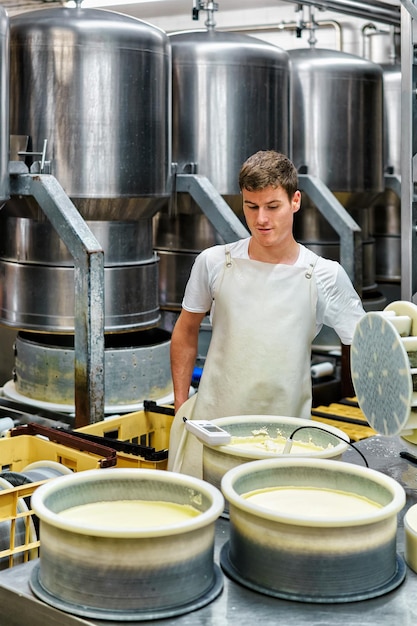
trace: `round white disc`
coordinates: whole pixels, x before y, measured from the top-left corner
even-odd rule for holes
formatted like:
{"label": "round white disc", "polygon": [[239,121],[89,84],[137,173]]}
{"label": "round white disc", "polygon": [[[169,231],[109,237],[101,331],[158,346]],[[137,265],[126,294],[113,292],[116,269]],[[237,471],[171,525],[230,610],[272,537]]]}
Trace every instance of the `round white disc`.
{"label": "round white disc", "polygon": [[352,380],[359,405],[371,427],[379,433],[387,436],[399,434],[405,427],[410,416],[412,395],[413,390],[409,359],[400,336],[391,322],[378,312],[369,312],[358,323],[355,331],[351,348],[351,362]]}

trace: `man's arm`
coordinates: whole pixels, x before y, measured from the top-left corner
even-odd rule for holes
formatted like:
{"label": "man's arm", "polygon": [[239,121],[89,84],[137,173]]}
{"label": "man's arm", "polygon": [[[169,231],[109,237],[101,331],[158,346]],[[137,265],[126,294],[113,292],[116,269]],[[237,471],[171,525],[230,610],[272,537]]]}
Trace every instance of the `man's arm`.
{"label": "man's arm", "polygon": [[180,407],[188,398],[192,375],[196,360],[198,347],[198,342],[200,325],[206,314],[204,313],[193,313],[183,309],[176,323],[172,333],[170,353],[171,357],[171,370],[174,388],[175,408],[176,413]]}

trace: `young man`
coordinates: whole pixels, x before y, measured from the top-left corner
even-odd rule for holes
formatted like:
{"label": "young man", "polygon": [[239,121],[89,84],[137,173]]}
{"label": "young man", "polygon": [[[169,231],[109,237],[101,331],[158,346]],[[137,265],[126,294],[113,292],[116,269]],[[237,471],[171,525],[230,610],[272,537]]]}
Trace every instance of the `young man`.
{"label": "young man", "polygon": [[231,244],[215,246],[204,251],[197,257],[186,287],[181,313],[173,331],[171,343],[171,362],[176,412],[187,399],[196,356],[200,323],[209,310],[212,322],[212,336],[191,419],[214,419],[221,416],[247,414],[269,414],[311,418],[311,343],[324,324],[334,329],[343,344],[350,344],[356,324],[364,314],[361,302],[346,273],[339,263],[319,257],[297,242],[293,235],[293,215],[300,209],[301,197],[296,168],[287,157],[274,151],[259,151],[243,164],[239,176],[244,214],[251,236]]}

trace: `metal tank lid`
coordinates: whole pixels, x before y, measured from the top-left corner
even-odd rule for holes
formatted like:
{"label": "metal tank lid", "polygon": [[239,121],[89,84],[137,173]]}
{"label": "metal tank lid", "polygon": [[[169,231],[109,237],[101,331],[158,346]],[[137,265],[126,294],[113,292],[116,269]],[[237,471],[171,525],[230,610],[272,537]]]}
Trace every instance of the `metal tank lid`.
{"label": "metal tank lid", "polygon": [[227,53],[227,65],[232,62],[241,63],[243,57],[249,57],[255,60],[257,57],[262,62],[269,58],[272,59],[279,59],[288,65],[289,57],[287,51],[275,45],[245,34],[223,31],[218,31],[214,29],[204,30],[199,30],[180,31],[168,34],[172,45],[173,51],[178,59],[181,54],[185,61],[192,51],[198,48],[199,53],[204,55],[216,57],[220,53]]}
{"label": "metal tank lid", "polygon": [[153,42],[156,47],[167,47],[169,43],[167,34],[160,28],[137,18],[105,9],[91,9],[59,7],[40,9],[16,15],[10,18],[10,25],[12,32],[20,29],[32,31],[34,36],[39,36],[39,32],[35,25],[42,23],[44,31],[58,28],[70,31],[77,31],[79,37],[92,43],[96,42],[105,46],[109,37],[113,42],[116,35],[123,39],[123,45],[136,50],[145,48]]}
{"label": "metal tank lid", "polygon": [[345,69],[351,74],[356,71],[361,74],[367,72],[382,75],[382,70],[380,65],[366,59],[362,57],[341,51],[322,48],[301,48],[299,49],[293,49],[288,51],[290,59],[291,65],[300,69],[313,69],[328,74],[333,70],[337,70],[338,74]]}

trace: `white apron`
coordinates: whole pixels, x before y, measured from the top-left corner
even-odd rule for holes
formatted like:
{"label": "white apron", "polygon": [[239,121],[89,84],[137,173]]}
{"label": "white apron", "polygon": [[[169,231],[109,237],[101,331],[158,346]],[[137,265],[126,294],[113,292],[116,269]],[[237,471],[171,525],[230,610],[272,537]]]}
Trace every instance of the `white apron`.
{"label": "white apron", "polygon": [[[183,412],[187,418],[212,420],[224,416],[262,414],[311,418],[311,345],[316,332],[316,312],[317,292],[315,280],[311,280],[317,256],[311,253],[311,266],[307,269],[294,266],[267,263],[245,259],[233,259],[226,249],[225,266],[215,287],[212,335],[198,393],[181,407],[172,425],[168,468],[172,470],[180,435],[184,428],[182,420]],[[202,446],[193,435],[189,435],[182,449],[183,461],[173,469],[201,477],[201,462]]]}

